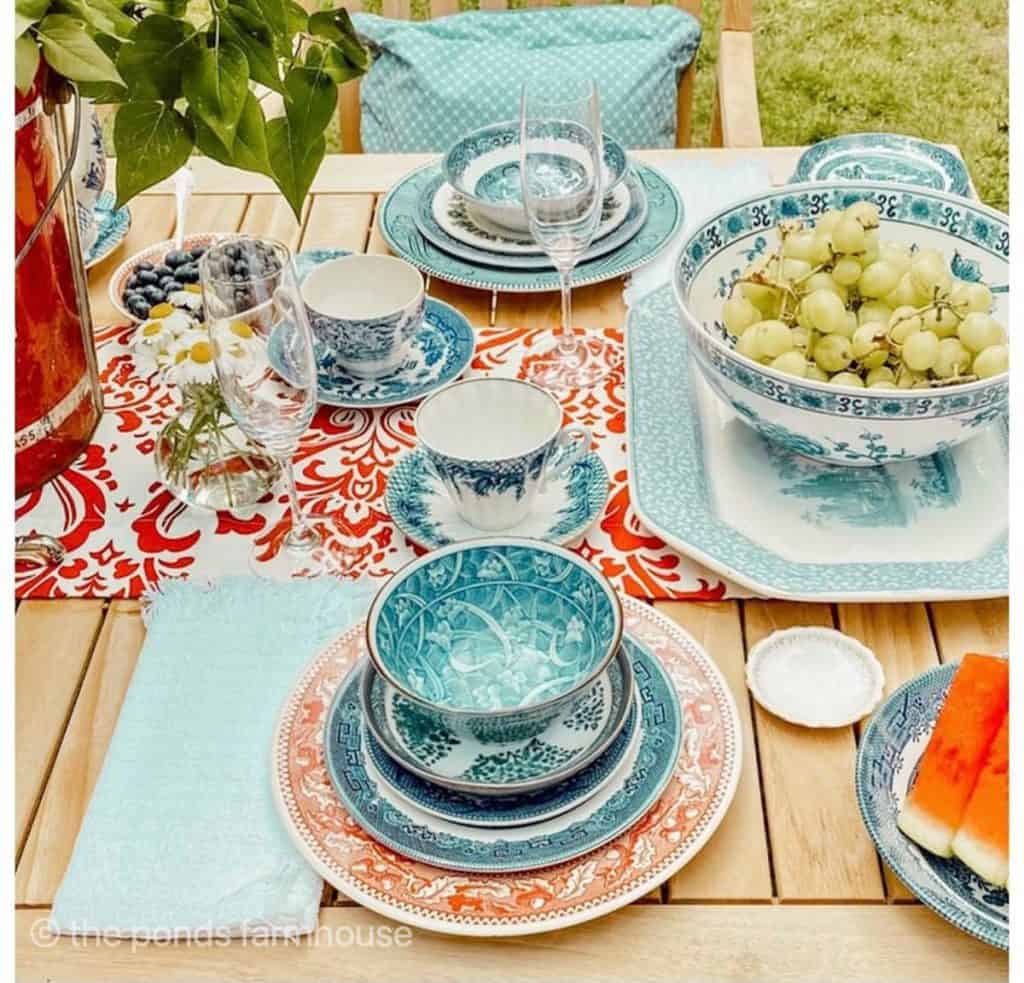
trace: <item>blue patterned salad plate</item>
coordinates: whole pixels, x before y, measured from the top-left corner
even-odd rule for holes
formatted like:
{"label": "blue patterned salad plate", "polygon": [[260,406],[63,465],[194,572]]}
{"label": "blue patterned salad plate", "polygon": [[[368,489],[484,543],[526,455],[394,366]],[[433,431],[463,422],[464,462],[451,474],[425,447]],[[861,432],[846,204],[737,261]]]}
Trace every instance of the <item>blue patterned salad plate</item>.
{"label": "blue patterned salad plate", "polygon": [[[376,743],[401,771],[428,785],[438,795],[454,796],[446,809],[450,812],[462,798],[478,805],[485,800],[489,809],[510,814],[513,806],[547,811],[558,804],[549,797],[553,789],[563,787],[567,795],[580,801],[609,775],[621,753],[607,755],[627,728],[635,690],[625,644],[614,662],[575,702],[534,738],[484,743],[470,736],[458,736],[426,719],[372,669],[372,664],[365,668],[360,690],[367,726]],[[514,824],[498,820],[494,824]]]}
{"label": "blue patterned salad plate", "polygon": [[[554,269],[524,270],[494,267],[488,268],[453,255],[428,240],[417,227],[416,218],[424,188],[439,176],[438,164],[429,164],[408,174],[386,196],[379,212],[379,227],[391,251],[433,277],[477,289],[505,292],[541,292],[559,290],[558,275]],[[667,247],[682,226],[683,204],[672,184],[650,166],[635,164],[631,169],[641,183],[648,207],[646,220],[631,238],[605,255],[580,263],[573,272],[573,285],[578,286],[617,278],[642,266]]]}
{"label": "blue patterned salad plate", "polygon": [[[437,218],[435,203],[437,196],[443,193],[446,186],[442,176],[438,176],[423,188],[415,218],[418,229],[425,238],[448,253],[473,263],[479,263],[501,269],[538,270],[552,269],[553,265],[548,256],[542,252],[512,254],[467,240],[478,240],[490,234],[461,207],[462,203],[453,200],[442,221]],[[640,180],[631,176],[626,181],[623,190],[625,213],[617,227],[593,242],[580,262],[586,262],[611,252],[630,240],[645,223],[647,215],[647,201]],[[447,225],[467,230],[460,239]],[[492,244],[496,244],[507,240],[491,235]]]}
{"label": "blue patterned salad plate", "polygon": [[606,577],[576,554],[552,544],[509,537],[495,537],[448,545],[414,561],[397,572],[375,595],[367,616],[367,646],[376,671],[418,710],[448,731],[486,742],[524,740],[539,734],[608,668],[620,646],[622,631],[622,603]]}
{"label": "blue patterned salad plate", "polygon": [[898,688],[875,714],[861,738],[856,765],[856,791],[862,817],[880,855],[917,898],[960,929],[992,945],[1007,950],[1009,941],[1009,892],[982,880],[957,858],[940,858],[919,847],[897,828],[897,816],[923,754],[957,666],[952,664],[933,668]]}
{"label": "blue patterned salad plate", "polygon": [[934,143],[898,134],[869,132],[849,134],[818,142],[802,153],[790,182],[835,181],[880,181],[919,186],[962,196],[973,197],[968,172],[962,160],[953,153]]}
{"label": "blue patterned salad plate", "polygon": [[405,856],[447,869],[484,873],[524,871],[561,863],[600,847],[637,822],[660,797],[675,770],[682,734],[682,718],[676,689],[658,659],[639,644],[629,647],[634,670],[647,681],[639,691],[640,733],[612,781],[585,802],[553,818],[519,827],[485,828],[452,823],[425,812],[394,793],[382,779],[366,750],[364,713],[359,691],[361,674],[357,666],[340,687],[327,719],[325,754],[332,783],[353,820],[375,840]]}
{"label": "blue patterned salad plate", "polygon": [[95,203],[94,215],[97,226],[97,236],[84,258],[86,270],[98,264],[108,257],[126,239],[131,223],[131,217],[128,207],[115,208],[116,196],[112,191],[103,191]]}
{"label": "blue patterned salad plate", "polygon": [[[475,346],[475,335],[467,319],[454,307],[428,297],[422,325],[414,337],[409,355],[400,368],[391,374],[374,380],[359,379],[347,373],[330,352],[317,345],[319,402],[326,405],[353,408],[384,408],[418,400],[458,378],[471,363]],[[319,249],[298,253],[295,258],[296,271],[300,281],[317,265],[348,254],[344,249]],[[281,371],[284,362],[282,350],[288,339],[279,334],[272,338],[268,347],[268,358],[276,371]]]}
{"label": "blue patterned salad plate", "polygon": [[1004,419],[967,442],[924,458],[863,469],[836,467],[794,454],[779,442],[762,437],[711,390],[705,378],[692,366],[687,335],[680,329],[671,286],[651,293],[632,308],[625,335],[630,498],[644,525],[677,549],[750,590],[773,596],[825,601],[910,601],[1002,596],[1008,590],[1008,436]]}
{"label": "blue patterned salad plate", "polygon": [[[424,451],[416,449],[400,458],[389,474],[385,499],[386,509],[398,528],[413,542],[431,549],[479,537],[481,532],[459,516],[451,496],[429,467]],[[579,538],[603,513],[609,496],[609,479],[606,467],[597,451],[592,453],[574,465],[567,475],[549,480],[538,495],[533,509],[524,521],[506,531],[508,535],[565,545]]]}

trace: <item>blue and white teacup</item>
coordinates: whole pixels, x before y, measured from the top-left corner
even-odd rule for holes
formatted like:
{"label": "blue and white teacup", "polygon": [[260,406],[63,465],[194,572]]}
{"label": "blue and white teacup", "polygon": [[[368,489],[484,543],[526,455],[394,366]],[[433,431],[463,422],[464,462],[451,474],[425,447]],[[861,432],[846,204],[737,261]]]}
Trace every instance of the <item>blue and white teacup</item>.
{"label": "blue and white teacup", "polygon": [[323,263],[308,274],[302,284],[302,294],[318,349],[329,354],[351,375],[366,379],[375,379],[395,372],[407,357],[413,338],[423,322],[425,303],[425,287],[421,272],[404,260],[386,255],[352,254]]}
{"label": "blue and white teacup", "polygon": [[562,409],[557,399],[547,391],[523,380],[492,378],[467,379],[444,388],[424,400],[416,414],[417,435],[435,476],[448,492],[459,515],[478,530],[491,531],[508,530],[526,518],[547,481],[565,474],[590,451],[591,432],[579,423],[562,427]]}

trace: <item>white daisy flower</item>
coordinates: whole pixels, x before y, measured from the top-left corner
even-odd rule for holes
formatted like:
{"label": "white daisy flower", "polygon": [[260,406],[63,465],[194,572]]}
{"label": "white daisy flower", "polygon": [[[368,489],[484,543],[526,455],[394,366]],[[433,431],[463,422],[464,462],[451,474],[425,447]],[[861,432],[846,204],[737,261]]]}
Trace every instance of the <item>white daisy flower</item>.
{"label": "white daisy flower", "polygon": [[201,287],[197,284],[185,284],[182,289],[171,292],[167,297],[168,302],[175,307],[195,313],[202,309],[203,301]]}
{"label": "white daisy flower", "polygon": [[154,360],[158,366],[166,363],[166,358],[177,339],[194,326],[195,322],[187,313],[174,309],[167,303],[154,306],[151,310],[151,317],[137,328],[132,340],[132,348],[135,354],[145,359]]}
{"label": "white daisy flower", "polygon": [[205,330],[193,329],[179,336],[174,343],[169,353],[167,374],[169,379],[180,387],[192,384],[203,384],[213,382],[216,378],[213,343]]}

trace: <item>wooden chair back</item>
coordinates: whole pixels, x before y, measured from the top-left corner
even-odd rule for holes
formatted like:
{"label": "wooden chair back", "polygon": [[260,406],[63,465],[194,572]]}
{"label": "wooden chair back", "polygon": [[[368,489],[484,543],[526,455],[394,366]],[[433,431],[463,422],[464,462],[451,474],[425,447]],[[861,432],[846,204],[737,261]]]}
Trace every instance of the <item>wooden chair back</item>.
{"label": "wooden chair back", "polygon": [[[374,12],[393,19],[410,20],[424,20],[459,13],[463,8],[459,0],[379,0],[379,4],[374,4]],[[361,153],[360,125],[359,79],[339,87],[339,108],[342,152]],[[678,91],[677,108],[677,147],[689,147],[691,142],[696,57],[681,75]],[[722,0],[722,30],[751,30],[751,0]],[[700,19],[702,0],[674,0],[675,5]],[[508,0],[479,0],[479,10],[508,10]],[[364,0],[341,0],[341,5],[352,13],[364,11]],[[527,8],[563,5],[553,0],[526,0]],[[651,6],[650,0],[624,0],[629,6]],[[573,5],[587,5],[584,0]]]}

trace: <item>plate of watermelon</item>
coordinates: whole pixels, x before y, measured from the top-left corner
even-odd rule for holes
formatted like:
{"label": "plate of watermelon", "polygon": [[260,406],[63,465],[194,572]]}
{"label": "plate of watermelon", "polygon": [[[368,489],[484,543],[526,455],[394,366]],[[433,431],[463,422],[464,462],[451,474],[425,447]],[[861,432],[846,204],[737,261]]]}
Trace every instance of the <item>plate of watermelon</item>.
{"label": "plate of watermelon", "polygon": [[925,672],[896,690],[876,713],[862,736],[856,766],[857,796],[863,819],[882,858],[921,901],[965,932],[1005,950],[1009,943],[1008,847],[1008,793],[1009,675],[1007,659],[996,656],[967,654],[960,663],[943,665]]}

